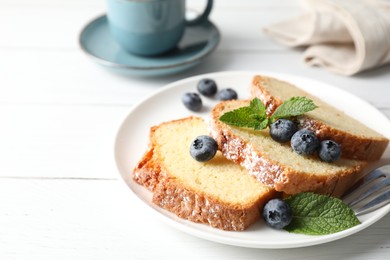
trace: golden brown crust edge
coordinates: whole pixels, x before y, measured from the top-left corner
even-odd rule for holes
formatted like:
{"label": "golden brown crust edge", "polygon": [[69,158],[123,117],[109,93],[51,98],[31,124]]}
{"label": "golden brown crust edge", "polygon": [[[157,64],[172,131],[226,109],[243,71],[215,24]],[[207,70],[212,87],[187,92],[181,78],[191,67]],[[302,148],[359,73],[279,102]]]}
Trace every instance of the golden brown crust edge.
{"label": "golden brown crust edge", "polygon": [[[368,138],[352,134],[332,127],[320,121],[307,116],[301,116],[298,121],[301,128],[306,128],[314,131],[321,140],[332,139],[341,145],[342,149],[342,156],[345,158],[372,161],[380,159],[388,145],[389,141],[387,138]],[[250,91],[252,97],[257,97],[264,102],[267,107],[267,113],[271,115],[277,107],[283,103],[283,101],[271,95],[266,89],[262,87],[263,82],[269,81],[269,78],[260,76],[255,76],[253,79]]]}
{"label": "golden brown crust edge", "polygon": [[243,208],[239,208],[219,202],[202,194],[197,193],[183,187],[172,179],[164,179],[157,187],[153,196],[153,202],[161,207],[166,209],[174,213],[180,217],[194,222],[207,224],[213,227],[225,230],[241,231],[246,229],[252,224],[259,219],[261,210],[266,202],[271,199],[276,197],[277,193],[273,190],[267,193],[254,204],[249,207]]}
{"label": "golden brown crust edge", "polygon": [[211,134],[218,144],[220,149],[226,158],[245,167],[254,178],[261,182],[274,188],[275,190],[289,194],[293,194],[310,191],[322,194],[327,194],[335,196],[340,196],[357,181],[360,173],[366,165],[366,162],[362,162],[354,167],[350,167],[347,171],[332,175],[317,175],[298,172],[269,158],[260,151],[255,149],[252,145],[230,131],[226,127],[219,119],[221,112],[225,110],[225,105],[229,102],[236,102],[243,106],[249,103],[246,101],[228,101],[217,104],[211,112],[210,129]]}
{"label": "golden brown crust edge", "polygon": [[[260,218],[260,212],[266,202],[271,199],[280,196],[276,191],[272,190],[265,194],[254,203],[246,207],[239,207],[232,205],[227,205],[208,196],[184,187],[176,180],[172,178],[165,172],[164,168],[153,153],[153,149],[154,145],[152,140],[149,150],[144,155],[133,171],[133,179],[153,192],[152,202],[184,219],[199,223],[204,223],[219,229],[239,231],[247,229],[253,223]],[[151,128],[151,137],[153,132],[157,128]]]}
{"label": "golden brown crust edge", "polygon": [[161,174],[161,170],[158,164],[155,163],[153,157],[153,149],[149,149],[144,155],[133,171],[133,175],[132,176],[134,181],[142,185],[152,192],[154,191],[159,183],[161,178],[162,178],[163,174]]}

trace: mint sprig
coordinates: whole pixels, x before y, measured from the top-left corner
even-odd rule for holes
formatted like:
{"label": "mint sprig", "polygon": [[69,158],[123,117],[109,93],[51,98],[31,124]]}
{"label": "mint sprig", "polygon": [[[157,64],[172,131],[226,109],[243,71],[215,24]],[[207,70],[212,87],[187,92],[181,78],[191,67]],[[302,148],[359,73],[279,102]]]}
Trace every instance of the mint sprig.
{"label": "mint sprig", "polygon": [[279,106],[277,108],[272,115],[271,119],[287,118],[301,115],[305,113],[313,110],[317,107],[312,100],[305,97],[293,97],[285,101]]}
{"label": "mint sprig", "polygon": [[266,113],[266,109],[263,103],[257,98],[256,98],[251,101],[249,106],[236,109],[223,114],[220,118],[221,121],[230,125],[241,127],[253,128],[256,130],[264,129],[268,126],[269,120]]}
{"label": "mint sprig", "polygon": [[334,233],[347,229],[359,224],[360,222],[355,215],[353,210],[339,199],[332,197],[311,193],[300,193],[287,198],[286,201],[293,211],[293,217],[291,223],[284,229],[293,233],[298,233],[310,235],[322,235]]}
{"label": "mint sprig", "polygon": [[218,119],[227,124],[239,127],[244,127],[253,128],[256,130],[266,129],[269,125],[278,119],[283,118],[288,118],[301,115],[307,112],[314,110],[317,106],[313,102],[313,101],[305,97],[292,97],[281,104],[274,112],[271,116],[267,115],[265,106],[259,98],[255,98],[251,101],[249,106],[239,108],[225,113]]}

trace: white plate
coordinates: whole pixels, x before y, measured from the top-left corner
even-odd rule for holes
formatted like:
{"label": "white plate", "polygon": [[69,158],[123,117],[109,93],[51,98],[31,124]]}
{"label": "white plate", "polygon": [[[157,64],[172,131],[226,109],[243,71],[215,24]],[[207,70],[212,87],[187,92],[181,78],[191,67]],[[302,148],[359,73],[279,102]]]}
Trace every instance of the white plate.
{"label": "white plate", "polygon": [[[125,182],[130,189],[132,194],[137,196],[145,205],[151,208],[150,212],[160,217],[169,224],[178,229],[195,236],[213,241],[231,245],[256,248],[289,248],[309,246],[332,241],[348,236],[366,228],[380,219],[390,211],[390,204],[384,207],[359,218],[362,223],[350,229],[330,235],[318,236],[311,236],[294,234],[283,231],[273,230],[260,221],[252,226],[247,230],[242,232],[224,231],[178,218],[173,214],[154,205],[151,201],[151,192],[132,181],[130,173],[147,148],[149,128],[154,125],[160,124],[162,122],[195,114],[185,109],[181,102],[181,95],[186,92],[196,92],[196,84],[200,79],[208,77],[216,80],[219,88],[230,87],[236,89],[240,99],[249,98],[248,89],[253,75],[258,74],[273,76],[290,82],[299,86],[309,92],[320,97],[354,117],[359,119],[389,138],[390,132],[390,123],[388,119],[372,106],[366,102],[350,94],[332,86],[319,82],[299,77],[276,73],[254,72],[222,72],[202,75],[182,80],[168,85],[134,106],[120,128],[117,137],[115,147],[115,155],[118,169]],[[202,98],[206,108],[196,115],[207,117],[209,110],[216,104],[216,100]],[[384,158],[379,163],[389,159],[390,152],[387,148]]]}

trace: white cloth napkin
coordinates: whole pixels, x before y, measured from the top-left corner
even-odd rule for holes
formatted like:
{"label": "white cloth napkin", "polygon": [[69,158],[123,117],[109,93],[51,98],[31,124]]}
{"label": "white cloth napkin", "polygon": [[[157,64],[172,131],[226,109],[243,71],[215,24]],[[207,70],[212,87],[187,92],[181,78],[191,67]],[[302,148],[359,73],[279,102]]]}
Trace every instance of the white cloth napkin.
{"label": "white cloth napkin", "polygon": [[364,70],[376,67],[390,62],[390,0],[306,0],[305,3],[308,8],[307,12],[301,16],[264,28],[264,32],[278,41],[288,46],[296,47],[301,46],[307,46],[304,56],[305,63],[314,66],[321,66],[331,71],[341,74],[348,75],[352,75]]}

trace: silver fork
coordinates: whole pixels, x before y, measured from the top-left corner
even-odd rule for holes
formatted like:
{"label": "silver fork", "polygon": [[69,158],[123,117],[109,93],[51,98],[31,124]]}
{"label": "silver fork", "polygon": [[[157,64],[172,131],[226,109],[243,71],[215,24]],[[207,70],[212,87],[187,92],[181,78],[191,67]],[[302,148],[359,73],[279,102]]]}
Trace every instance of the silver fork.
{"label": "silver fork", "polygon": [[343,201],[354,210],[356,215],[362,215],[373,211],[389,203],[390,201],[390,165],[386,165],[378,168],[374,170],[367,175],[359,182],[359,186],[353,189],[341,198]]}

